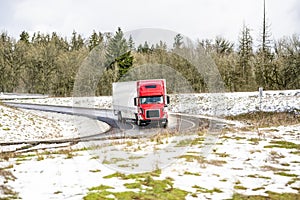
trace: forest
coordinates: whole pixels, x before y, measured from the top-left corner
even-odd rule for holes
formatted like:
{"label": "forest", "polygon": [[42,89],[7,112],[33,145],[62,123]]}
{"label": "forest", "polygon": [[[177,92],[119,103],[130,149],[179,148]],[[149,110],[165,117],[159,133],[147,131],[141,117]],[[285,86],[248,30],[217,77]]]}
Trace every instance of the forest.
{"label": "forest", "polygon": [[[156,44],[151,44],[146,41],[142,44],[135,44],[132,38],[126,39],[122,30],[118,28],[115,33],[105,33],[94,31],[87,39],[74,31],[69,39],[54,32],[52,34],[36,32],[31,35],[24,30],[18,38],[14,38],[4,31],[0,32],[0,92],[14,92],[47,94],[51,96],[72,96],[76,75],[80,67],[91,51],[100,46],[105,47],[105,71],[98,79],[95,95],[111,95],[111,83],[123,79],[128,71],[148,63],[156,63],[171,66],[187,80],[195,92],[210,92],[203,76],[196,71],[187,60],[180,58],[175,52],[189,47],[183,41],[183,36],[179,34],[175,36],[172,48],[168,48],[164,40]],[[258,87],[262,87],[266,90],[300,89],[300,36],[296,34],[276,40],[272,40],[267,30],[261,37],[259,46],[254,46],[250,28],[244,25],[241,30],[236,44],[222,37],[217,37],[213,39],[196,40],[196,47],[202,49],[213,61],[217,67],[223,81],[225,90],[229,92],[248,91],[257,91]]]}

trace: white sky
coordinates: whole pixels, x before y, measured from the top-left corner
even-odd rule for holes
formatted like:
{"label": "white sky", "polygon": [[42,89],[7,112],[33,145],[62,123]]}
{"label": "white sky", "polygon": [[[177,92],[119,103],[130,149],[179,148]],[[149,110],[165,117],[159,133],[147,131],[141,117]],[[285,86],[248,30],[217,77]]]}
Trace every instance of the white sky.
{"label": "white sky", "polygon": [[[254,40],[257,40],[262,27],[263,5],[263,0],[0,0],[0,31],[7,31],[8,34],[18,39],[19,34],[24,30],[30,33],[39,31],[45,33],[50,33],[54,31],[60,35],[70,37],[73,29],[85,37],[89,37],[93,30],[104,32],[115,32],[120,26],[124,32],[142,28],[161,28],[171,30],[182,34],[192,39],[213,39],[217,36],[222,36],[236,44],[244,22],[252,30],[251,34]],[[272,39],[278,39],[284,36],[290,36],[295,33],[300,34],[300,0],[266,0],[267,17],[271,26]]]}

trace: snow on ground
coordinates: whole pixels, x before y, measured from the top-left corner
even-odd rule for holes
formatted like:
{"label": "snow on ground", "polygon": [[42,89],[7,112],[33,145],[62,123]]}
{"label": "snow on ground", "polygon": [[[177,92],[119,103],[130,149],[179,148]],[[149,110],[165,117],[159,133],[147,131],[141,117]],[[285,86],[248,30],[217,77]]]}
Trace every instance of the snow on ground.
{"label": "snow on ground", "polygon": [[73,137],[77,135],[76,131],[76,127],[69,122],[70,119],[65,119],[71,116],[65,116],[58,114],[38,114],[34,111],[21,110],[4,106],[0,106],[1,115],[0,122],[0,138],[1,142],[24,141],[32,140],[51,139],[65,137]]}
{"label": "snow on ground", "polygon": [[[61,114],[48,112],[43,112],[28,110],[24,110],[0,105],[0,111],[1,115],[0,122],[0,142],[24,141],[35,140],[49,139],[53,139],[74,138],[79,136],[78,125],[79,121],[94,120],[84,117],[74,116],[65,114]],[[97,122],[104,131],[108,129],[108,125],[105,123]]]}
{"label": "snow on ground", "polygon": [[[172,177],[175,188],[179,188],[188,191],[187,199],[230,199],[234,193],[238,193],[250,195],[267,195],[267,190],[280,193],[287,192],[297,193],[300,189],[300,157],[299,153],[300,137],[300,124],[291,126],[268,127],[257,130],[253,129],[249,130],[234,126],[228,131],[220,136],[211,153],[205,157],[199,156],[202,148],[204,148],[203,140],[207,135],[200,136],[183,156],[174,158],[174,163],[163,169],[159,178]],[[123,180],[115,178],[106,179],[102,177],[115,172],[101,163],[99,158],[80,144],[69,147],[50,148],[45,151],[41,150],[43,146],[37,146],[35,151],[19,155],[13,158],[0,159],[0,168],[11,171],[16,179],[10,178],[6,179],[0,176],[0,185],[10,186],[22,199],[81,199],[89,192],[88,188],[102,184],[114,187],[116,191],[134,190],[126,189],[124,184],[131,180]],[[292,91],[264,91],[261,101],[257,92],[247,93],[226,93],[220,96],[208,94],[194,94],[172,95],[172,102],[169,111],[200,115],[211,115],[215,114],[232,115],[260,110],[269,111],[300,111],[300,89]],[[76,127],[72,126],[71,118],[67,115],[15,109],[0,105],[1,116],[0,121],[0,135],[1,141],[53,138],[76,135]],[[77,106],[83,105],[70,98],[44,98],[46,99],[14,100],[21,102],[41,104]],[[94,98],[84,99],[85,105],[89,104],[97,108],[111,108],[111,97],[96,97]],[[136,152],[151,148],[152,143],[146,143],[142,148],[134,149],[135,145],[126,141],[127,149],[131,149]],[[283,142],[290,142],[288,147],[279,146]],[[164,148],[165,143],[154,146],[158,148]],[[114,159],[115,164],[123,160]],[[124,145],[116,142],[115,147]],[[0,193],[0,198],[6,196]],[[139,156],[131,158],[137,160]]]}
{"label": "snow on ground", "polygon": [[[169,107],[169,111],[174,112],[202,115],[211,115],[209,116],[219,115],[224,116],[242,114],[261,110],[264,111],[285,111],[300,110],[300,90],[287,90],[283,91],[263,91],[261,99],[259,93],[260,92],[244,92],[228,93],[216,94],[210,93],[188,94],[171,94],[171,103]],[[103,97],[83,97],[78,99],[69,97],[63,98],[53,98],[31,99],[17,99],[11,102],[32,103],[37,104],[60,105],[80,107],[81,106],[99,108],[105,108],[109,109],[112,108],[112,98],[108,95]]]}
{"label": "snow on ground", "polygon": [[258,92],[240,92],[232,93],[212,94],[208,93],[192,94],[184,94],[172,95],[170,110],[173,112],[187,113],[191,114],[206,115],[219,115],[223,116],[234,115],[258,111],[287,111],[300,110],[300,90],[287,90],[285,91],[263,91],[261,98]]}

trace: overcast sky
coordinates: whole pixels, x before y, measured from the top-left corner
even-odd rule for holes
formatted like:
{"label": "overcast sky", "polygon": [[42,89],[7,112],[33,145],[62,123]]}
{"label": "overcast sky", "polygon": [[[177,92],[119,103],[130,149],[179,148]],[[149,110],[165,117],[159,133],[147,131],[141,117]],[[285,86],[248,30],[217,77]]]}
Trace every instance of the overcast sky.
{"label": "overcast sky", "polygon": [[[115,32],[120,26],[124,32],[142,28],[161,28],[171,30],[182,34],[192,39],[213,39],[217,36],[222,36],[233,42],[237,42],[244,22],[252,31],[252,37],[257,40],[262,27],[263,5],[263,0],[0,0],[0,31],[6,31],[10,35],[17,38],[24,29],[30,33],[39,31],[45,33],[50,33],[54,31],[60,35],[70,37],[73,29],[85,37],[89,37],[93,30],[104,32]],[[295,33],[300,34],[300,0],[266,0],[267,17],[271,27],[272,39],[278,39],[284,36],[290,36]]]}

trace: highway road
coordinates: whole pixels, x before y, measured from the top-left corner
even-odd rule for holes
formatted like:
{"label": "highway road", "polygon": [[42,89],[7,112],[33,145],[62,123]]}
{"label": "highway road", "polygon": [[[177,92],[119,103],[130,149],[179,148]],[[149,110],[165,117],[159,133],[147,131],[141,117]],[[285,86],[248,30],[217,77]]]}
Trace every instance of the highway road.
{"label": "highway road", "polygon": [[[200,127],[207,127],[209,123],[207,120],[193,117],[185,116],[174,114],[170,114],[169,119],[169,125],[167,129],[161,128],[156,125],[140,126],[135,125],[133,121],[118,122],[117,117],[113,114],[112,110],[104,109],[83,108],[77,107],[59,106],[47,105],[33,104],[15,103],[5,102],[9,106],[25,109],[44,111],[49,112],[53,112],[72,115],[83,116],[104,122],[108,124],[111,128],[104,132],[100,130],[96,127],[88,132],[90,134],[82,134],[78,137],[66,139],[56,139],[28,141],[0,142],[0,145],[10,145],[23,144],[25,143],[34,145],[41,144],[61,143],[70,142],[76,143],[80,142],[100,140],[125,138],[139,138],[150,137],[163,131],[175,132],[182,134],[196,130]],[[75,120],[74,123],[78,123]]]}

